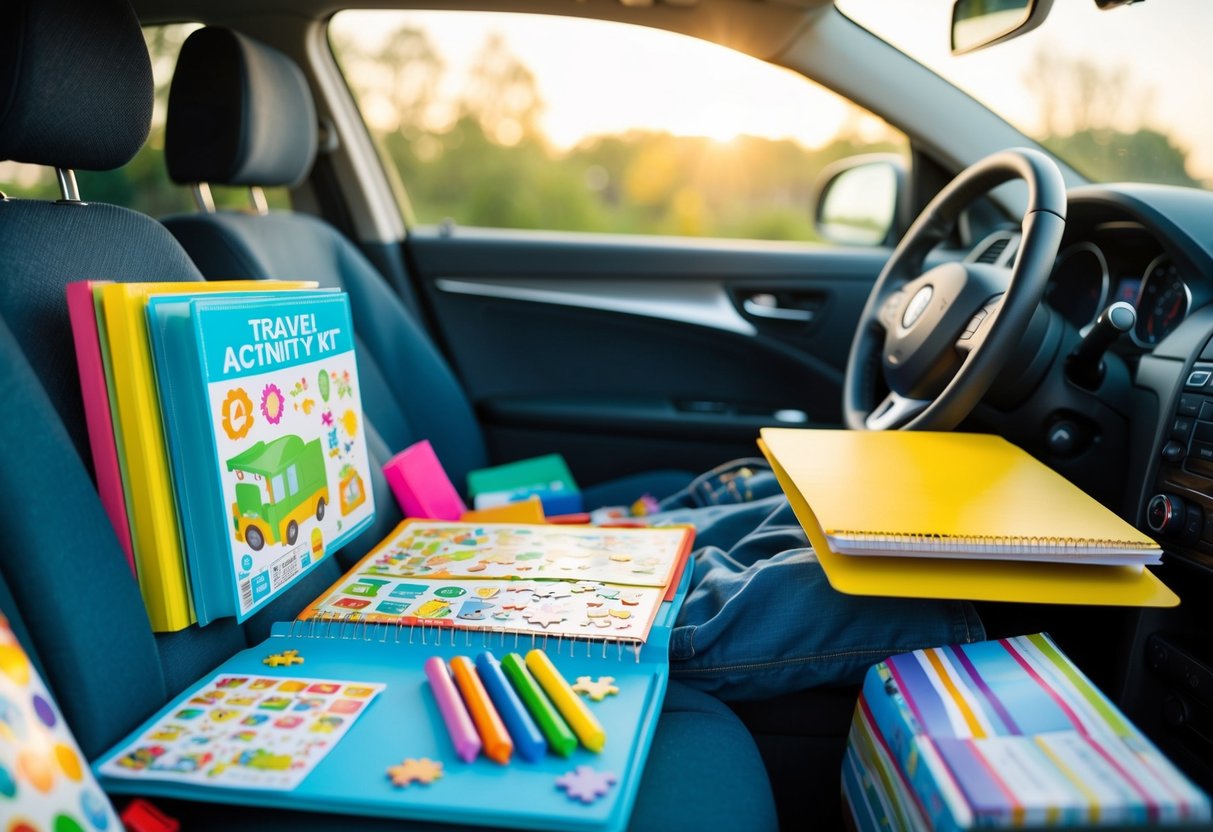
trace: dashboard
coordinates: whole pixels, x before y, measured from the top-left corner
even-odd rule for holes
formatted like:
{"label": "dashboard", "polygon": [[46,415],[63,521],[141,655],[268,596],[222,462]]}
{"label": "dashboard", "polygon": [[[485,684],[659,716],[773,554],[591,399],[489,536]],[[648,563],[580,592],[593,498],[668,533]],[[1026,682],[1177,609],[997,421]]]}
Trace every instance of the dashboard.
{"label": "dashboard", "polygon": [[1174,331],[1192,309],[1193,295],[1190,287],[1196,277],[1179,265],[1155,233],[1138,222],[1124,220],[1104,222],[1079,230],[1059,253],[1045,293],[1045,302],[1080,331],[1084,331],[1111,302],[1127,302],[1136,310],[1136,324],[1129,334],[1133,343],[1144,349],[1151,349]]}

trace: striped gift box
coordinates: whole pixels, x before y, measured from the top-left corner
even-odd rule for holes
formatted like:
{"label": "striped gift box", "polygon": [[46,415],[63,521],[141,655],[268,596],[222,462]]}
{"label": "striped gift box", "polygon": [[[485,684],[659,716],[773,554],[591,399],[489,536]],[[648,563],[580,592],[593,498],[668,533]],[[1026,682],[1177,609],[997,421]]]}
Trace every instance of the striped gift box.
{"label": "striped gift box", "polygon": [[1118,826],[1195,825],[1210,822],[1210,800],[1158,751],[1043,633],[1014,638],[922,650],[889,658],[868,671],[852,724],[843,769],[843,789],[858,830],[950,830],[1060,826]]}

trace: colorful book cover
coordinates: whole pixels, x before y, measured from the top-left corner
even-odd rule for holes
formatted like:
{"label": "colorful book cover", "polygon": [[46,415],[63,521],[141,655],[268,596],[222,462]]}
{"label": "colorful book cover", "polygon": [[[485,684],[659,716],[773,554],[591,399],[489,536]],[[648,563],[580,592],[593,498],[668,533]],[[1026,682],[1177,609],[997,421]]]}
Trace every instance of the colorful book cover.
{"label": "colorful book cover", "polygon": [[682,575],[694,535],[687,527],[632,529],[498,523],[459,523],[407,520],[302,613],[299,618],[395,624],[412,628],[443,627],[549,637],[595,639],[640,643],[646,640],[661,602],[670,598]]}
{"label": "colorful book cover", "polygon": [[147,298],[160,294],[228,292],[240,290],[268,291],[274,289],[315,288],[315,282],[241,281],[208,284],[202,281],[173,283],[117,283],[97,285],[94,289],[100,314],[97,326],[106,339],[113,385],[110,403],[115,425],[114,433],[120,460],[124,461],[125,504],[129,518],[137,574],[153,630],[174,631],[188,627],[195,619],[177,517],[149,340],[146,312]]}
{"label": "colorful book cover", "polygon": [[0,614],[0,819],[5,830],[96,830],[117,832],[123,828],[105,794],[94,779],[87,762],[38,672],[18,642],[4,617]]}
{"label": "colorful book cover", "polygon": [[[868,671],[848,744],[869,775],[867,792],[882,794],[898,815],[926,817],[935,830],[1059,826],[1194,824],[1210,822],[1210,799],[1182,775],[1058,649],[1046,634],[916,651],[891,658]],[[852,777],[851,807],[863,802],[862,778]]]}
{"label": "colorful book cover", "polygon": [[580,512],[583,507],[582,496],[563,457],[558,454],[551,454],[468,472],[468,489],[476,509],[485,509],[526,499],[533,495],[539,496],[543,504],[545,514],[550,516]]}
{"label": "colorful book cover", "polygon": [[68,310],[72,329],[91,453],[99,497],[133,573],[137,576],[118,453],[116,445],[109,393],[93,290],[99,283],[92,281],[69,283],[66,289]]}
{"label": "colorful book cover", "polygon": [[173,473],[199,622],[233,614],[241,622],[372,521],[374,509],[348,298],[341,293],[263,293],[246,297],[158,298],[148,305],[161,364],[157,368],[168,428],[182,450],[173,457]]}
{"label": "colorful book cover", "polygon": [[[469,761],[444,722],[438,696],[424,665],[435,657],[453,665],[458,656],[476,661],[489,650],[505,665],[514,651],[514,637],[489,631],[436,640],[394,625],[313,621],[276,624],[268,641],[234,656],[205,681],[194,686],[94,764],[108,792],[260,806],[408,819],[434,824],[453,823],[488,829],[513,828],[583,832],[619,832],[627,827],[668,682],[668,637],[687,585],[684,579],[674,601],[663,604],[649,641],[635,650],[618,645],[537,639],[534,647],[545,655],[601,729],[602,744],[595,751],[576,738],[559,753],[552,741],[538,743],[537,755],[522,755],[521,732],[508,728],[515,750],[503,761],[475,751]],[[257,714],[263,701],[210,700],[226,678],[244,679],[233,695],[247,696],[253,686],[299,680],[303,669],[310,675],[339,678],[344,686],[381,689],[375,700],[361,709],[341,740],[332,744],[289,792],[270,786],[226,782],[190,775],[169,780],[146,768],[127,776],[114,776],[114,768],[134,752],[136,765],[153,758],[190,764],[179,755],[156,754],[158,726],[183,724],[194,710],[219,711],[232,733],[221,742],[239,742],[244,714]],[[541,689],[535,704],[542,710],[555,700]],[[519,655],[532,651],[530,638],[517,651]],[[238,765],[242,759],[234,750],[227,758]],[[168,737],[183,738],[175,729],[165,732]],[[565,725],[560,709],[555,723]]]}

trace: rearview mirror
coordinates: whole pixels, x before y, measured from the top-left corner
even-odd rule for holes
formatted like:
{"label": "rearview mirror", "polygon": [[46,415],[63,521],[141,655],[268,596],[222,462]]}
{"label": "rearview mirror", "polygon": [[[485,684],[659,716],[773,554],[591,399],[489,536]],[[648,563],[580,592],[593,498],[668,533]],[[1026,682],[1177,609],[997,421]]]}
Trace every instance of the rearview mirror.
{"label": "rearview mirror", "polygon": [[953,54],[963,54],[1019,36],[1039,26],[1047,16],[1054,0],[955,0],[952,11],[951,34],[951,50]]}
{"label": "rearview mirror", "polygon": [[877,246],[888,243],[893,232],[905,176],[905,167],[900,157],[890,154],[874,154],[846,159],[827,168],[821,175],[814,219],[817,231],[826,240],[847,245]]}

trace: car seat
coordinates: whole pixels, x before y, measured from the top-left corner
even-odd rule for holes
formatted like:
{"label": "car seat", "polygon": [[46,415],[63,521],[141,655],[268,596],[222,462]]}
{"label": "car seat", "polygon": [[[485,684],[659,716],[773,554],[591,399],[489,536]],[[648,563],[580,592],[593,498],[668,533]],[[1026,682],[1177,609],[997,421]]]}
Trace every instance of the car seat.
{"label": "car seat", "polygon": [[[0,580],[12,593],[0,599],[9,616],[24,622],[24,633],[86,756],[96,758],[181,690],[234,653],[261,640],[269,621],[290,617],[340,574],[336,558],[320,564],[269,609],[241,627],[229,620],[170,634],[152,634],[140,596],[83,461],[89,457],[64,289],[73,279],[198,280],[202,277],[174,239],[155,221],[131,210],[80,201],[71,169],[112,169],[131,159],[146,137],[153,97],[150,65],[138,22],[125,0],[15,0],[0,9],[0,158],[56,167],[65,198],[57,202],[0,198],[0,383],[6,402],[4,453],[0,454],[0,494],[6,495],[4,540],[0,541]],[[770,788],[752,740],[735,716],[712,698],[671,683],[633,818],[633,828],[709,828],[720,822],[766,829],[775,827]],[[192,829],[333,828],[333,816],[175,802],[169,808]],[[380,525],[358,540],[368,547],[398,519],[380,475],[374,477]],[[342,828],[407,829],[415,826],[367,819],[342,819]],[[372,441],[371,454],[381,453],[382,442]]]}
{"label": "car seat", "polygon": [[[364,390],[364,407],[390,448],[397,451],[424,437],[430,440],[453,482],[462,485],[468,471],[490,464],[485,441],[472,406],[452,370],[420,324],[363,254],[339,231],[318,217],[285,211],[257,213],[208,210],[202,213],[169,217],[163,221],[209,279],[311,279],[344,289],[350,296]],[[192,33],[181,48],[170,92],[164,152],[170,177],[181,185],[296,186],[311,170],[317,151],[317,118],[303,72],[289,57],[240,33],[211,26]],[[689,472],[662,470],[630,476],[582,489],[587,507],[630,503],[646,492],[660,499],[684,487],[691,479]]]}

